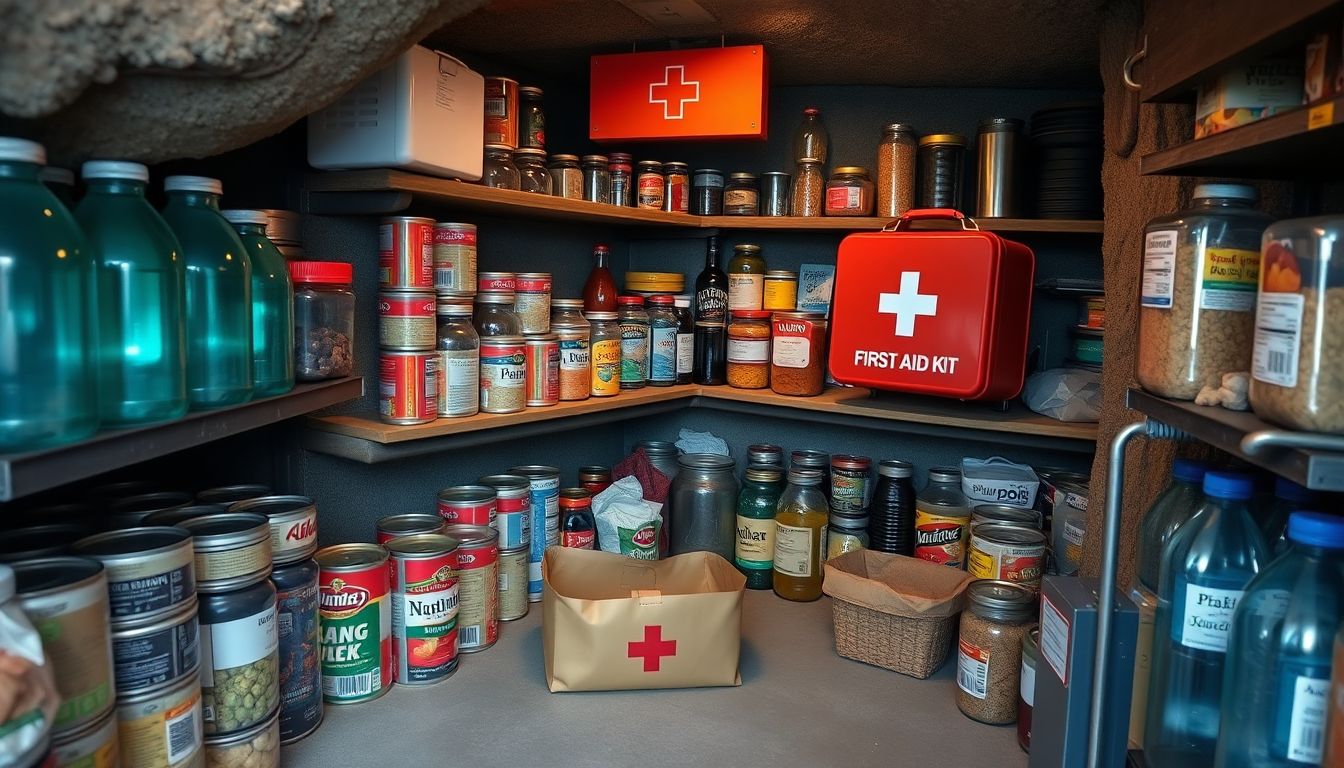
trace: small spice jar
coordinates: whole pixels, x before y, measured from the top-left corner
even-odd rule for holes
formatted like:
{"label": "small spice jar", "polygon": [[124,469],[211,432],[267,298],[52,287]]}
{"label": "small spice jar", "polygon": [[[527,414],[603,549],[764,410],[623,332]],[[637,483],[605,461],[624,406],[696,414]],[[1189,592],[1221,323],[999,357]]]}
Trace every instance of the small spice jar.
{"label": "small spice jar", "polygon": [[874,186],[865,167],[854,166],[840,166],[835,169],[826,189],[825,216],[867,216],[872,214],[874,198]]}
{"label": "small spice jar", "polygon": [[871,458],[864,456],[838,454],[831,457],[831,490],[830,497],[833,510],[855,512],[866,509],[871,495]]}
{"label": "small spice jar", "polygon": [[1011,582],[995,580],[977,580],[966,588],[967,606],[961,616],[959,637],[956,703],[959,709],[971,719],[994,725],[1003,725],[1016,722],[1023,641],[1035,614],[1036,596],[1029,588]]}
{"label": "small spice jar", "polygon": [[552,195],[568,199],[583,199],[583,177],[580,169],[578,156],[570,154],[554,154],[550,156],[549,171],[552,178]]}
{"label": "small spice jar", "polygon": [[349,376],[353,366],[354,319],[356,299],[352,289],[353,265],[343,262],[295,261],[288,264],[294,292],[294,326],[295,380],[312,381]]}
{"label": "small spice jar", "polygon": [[593,154],[582,157],[583,199],[593,202],[606,202],[610,196],[610,187],[611,183],[608,157],[604,155]]}
{"label": "small spice jar", "polygon": [[728,339],[727,350],[727,378],[730,386],[747,389],[762,389],[769,386],[770,330],[770,313],[762,310],[738,310],[731,313],[732,317],[727,330]]}
{"label": "small spice jar", "polygon": [[792,184],[791,214],[795,216],[810,217],[822,216],[824,212],[825,184],[821,160],[804,159],[798,162]]}
{"label": "small spice jar", "polygon": [[752,173],[731,173],[723,197],[723,215],[734,215],[755,216],[759,214],[759,191],[757,179]]}
{"label": "small spice jar", "polygon": [[544,150],[545,146],[545,115],[543,105],[543,92],[541,88],[533,86],[523,86],[518,88],[520,104],[520,121],[519,144],[520,148],[530,148]]}
{"label": "small spice jar", "polygon": [[634,182],[630,154],[614,152],[609,154],[610,191],[606,202],[613,205],[629,207],[634,206]]}
{"label": "small spice jar", "polygon": [[513,160],[511,147],[500,144],[485,144],[485,150],[481,183],[486,187],[502,189],[519,190],[521,185],[520,173]]}
{"label": "small spice jar", "polygon": [[786,270],[767,270],[764,277],[763,300],[763,309],[771,311],[792,311],[796,309],[798,281],[798,273]]}
{"label": "small spice jar", "polygon": [[514,163],[520,175],[520,191],[549,195],[552,191],[552,180],[546,166],[546,155],[542,149],[522,148],[514,151],[513,156]]}
{"label": "small spice jar", "polygon": [[689,207],[689,212],[694,215],[709,216],[722,215],[725,178],[721,170],[713,169],[696,169],[693,174],[692,179],[691,201]]}
{"label": "small spice jar", "polygon": [[1019,680],[1018,715],[1017,720],[1017,739],[1020,747],[1025,751],[1030,752],[1032,716],[1034,708],[1034,694],[1039,648],[1040,630],[1039,626],[1032,626],[1023,639],[1021,665]]}
{"label": "small spice jar", "polygon": [[877,191],[876,211],[878,216],[896,219],[914,206],[916,157],[918,148],[918,139],[912,127],[900,122],[884,126],[881,140],[878,146],[876,183]]}
{"label": "small spice jar", "polygon": [[961,196],[963,165],[967,139],[957,134],[934,134],[920,138],[918,154],[919,179],[918,202],[919,208],[961,208]]}
{"label": "small spice jar", "polygon": [[661,163],[657,161],[645,160],[637,163],[636,180],[636,207],[644,209],[662,210],[663,205],[665,181]]}
{"label": "small spice jar", "polygon": [[668,162],[663,165],[664,183],[663,211],[687,213],[689,209],[690,187],[689,165],[682,162]]}
{"label": "small spice jar", "polygon": [[771,357],[770,376],[772,390],[779,394],[798,396],[815,396],[822,393],[825,376],[825,342],[827,323],[824,314],[803,312],[774,312],[771,319],[773,340]]}
{"label": "small spice jar", "polygon": [[594,496],[607,489],[612,483],[611,470],[606,467],[595,465],[581,466],[578,471],[578,478],[580,486]]}
{"label": "small spice jar", "polygon": [[479,410],[479,336],[472,324],[473,307],[469,296],[446,296],[440,295],[437,304],[437,346],[439,361],[438,417],[451,418],[475,415]]}

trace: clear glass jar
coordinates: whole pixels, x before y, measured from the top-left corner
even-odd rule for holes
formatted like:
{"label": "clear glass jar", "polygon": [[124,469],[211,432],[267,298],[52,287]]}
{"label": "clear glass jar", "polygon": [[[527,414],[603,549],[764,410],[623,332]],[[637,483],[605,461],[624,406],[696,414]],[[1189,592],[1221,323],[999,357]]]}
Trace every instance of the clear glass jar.
{"label": "clear glass jar", "polygon": [[730,174],[723,196],[723,215],[734,215],[755,216],[759,214],[759,186],[755,174],[739,172]]}
{"label": "clear glass jar", "polygon": [[551,304],[551,329],[575,327],[590,328],[590,323],[583,313],[583,307],[584,303],[582,299],[552,299]]}
{"label": "clear glass jar", "polygon": [[645,160],[638,163],[636,167],[636,207],[644,209],[662,210],[665,184],[661,163],[657,161]]}
{"label": "clear glass jar", "polygon": [[592,370],[591,395],[597,397],[605,397],[619,394],[621,387],[621,357],[622,335],[617,312],[605,311],[591,311],[584,314],[590,323],[590,354]]}
{"label": "clear glass jar", "polygon": [[867,216],[872,214],[874,198],[874,186],[865,167],[854,166],[840,166],[835,169],[831,178],[826,187],[826,197],[825,216]]}
{"label": "clear glass jar", "polygon": [[34,450],[80,440],[92,434],[98,427],[97,273],[94,258],[74,217],[38,179],[45,160],[45,148],[29,140],[0,137],[0,207],[6,224],[0,228],[0,259],[10,265],[0,271],[0,296],[4,296],[4,320],[0,325],[0,453]]}
{"label": "clear glass jar", "polygon": [[608,157],[604,155],[593,154],[582,157],[583,199],[593,202],[607,202],[611,195],[611,180]]}
{"label": "clear glass jar", "polygon": [[[961,470],[954,467],[931,467],[928,472],[928,481],[916,498],[915,532],[916,536],[915,556],[950,567],[965,569],[969,521],[972,513],[971,503],[961,490]],[[955,535],[951,534],[951,523],[958,526]]]}
{"label": "clear glass jar", "polygon": [[645,387],[649,376],[650,352],[650,318],[644,307],[644,298],[640,296],[619,296],[617,300],[619,311],[619,321],[621,332],[621,360],[620,389],[636,389]]}
{"label": "clear glass jar", "polygon": [[294,285],[294,364],[295,378],[300,381],[312,381],[350,376],[354,360],[354,318],[356,299],[353,289],[353,266],[347,262],[295,261],[288,264],[289,272]]}
{"label": "clear glass jar", "polygon": [[618,153],[614,152],[609,154],[610,192],[606,202],[613,205],[629,207],[634,206],[634,182],[631,156],[627,153]]}
{"label": "clear glass jar", "polygon": [[869,536],[867,529],[869,517],[865,513],[838,509],[832,504],[827,533],[825,559],[837,557],[850,552],[869,548]]}
{"label": "clear glass jar", "polygon": [[515,292],[489,292],[487,293],[478,293],[475,298],[476,309],[473,324],[480,337],[517,336],[522,335],[522,322],[514,310]]}
{"label": "clear glass jar", "polygon": [[728,339],[727,352],[727,380],[730,386],[747,389],[763,389],[769,386],[770,329],[769,312],[762,310],[736,310],[731,313],[732,318],[727,330]]}
{"label": "clear glass jar", "polygon": [[591,393],[591,324],[584,316],[582,311],[584,303],[583,299],[552,299],[551,330],[558,335],[560,350],[560,401],[571,401],[587,399]]}
{"label": "clear glass jar", "polygon": [[735,475],[735,463],[730,457],[712,454],[685,454],[676,459],[679,467],[672,482],[668,497],[667,523],[669,555],[675,555],[696,551],[713,552],[732,562],[736,541],[735,523],[739,487]]}
{"label": "clear glass jar", "polygon": [[949,133],[928,135],[919,139],[918,161],[919,183],[919,208],[950,208],[960,210],[962,206],[963,169],[966,141],[964,136]]}
{"label": "clear glass jar", "polygon": [[506,145],[486,144],[485,149],[483,172],[481,183],[486,187],[519,191],[521,185],[520,173],[512,158],[512,148]]}
{"label": "clear glass jar", "polygon": [[450,418],[469,416],[479,413],[479,358],[480,338],[472,323],[473,306],[469,297],[440,297],[437,303],[437,346],[439,362],[438,416]]}
{"label": "clear glass jar", "polygon": [[816,160],[802,160],[797,165],[792,183],[791,215],[806,217],[822,216],[824,212],[825,196],[825,181],[821,162]]}
{"label": "clear glass jar", "polygon": [[515,289],[513,311],[519,317],[523,335],[544,334],[550,332],[552,301],[552,273],[536,272],[517,272],[515,276]]}
{"label": "clear glass jar", "polygon": [[568,199],[583,199],[583,175],[579,165],[579,157],[571,154],[554,154],[550,156],[549,171],[552,178],[552,195]]}
{"label": "clear glass jar", "polygon": [[914,207],[916,175],[916,157],[918,149],[918,139],[912,126],[899,123],[893,123],[884,127],[877,153],[876,199],[876,216],[896,219]]}
{"label": "clear glass jar", "polygon": [[726,271],[728,282],[728,310],[763,310],[763,294],[767,266],[760,246],[752,244],[739,244],[734,246],[734,252],[728,263]]}
{"label": "clear glass jar", "polygon": [[519,136],[520,148],[545,149],[545,130],[546,122],[543,101],[543,92],[541,88],[533,86],[523,86],[518,88],[520,104],[520,125]]}
{"label": "clear glass jar", "polygon": [[825,496],[820,489],[826,474],[821,470],[795,468],[788,472],[788,486],[780,498],[776,511],[775,549],[773,561],[773,587],[776,594],[785,599],[804,602],[819,599],[822,590],[823,572],[822,567],[826,545],[829,510]]}
{"label": "clear glass jar", "polygon": [[1253,186],[1231,184],[1203,184],[1196,187],[1191,209],[1153,219],[1145,228],[1136,375],[1144,389],[1163,397],[1192,401],[1205,386],[1219,388],[1223,374],[1251,370],[1254,341],[1257,274],[1259,270],[1261,236],[1272,219],[1253,208],[1259,194]]}
{"label": "clear glass jar", "polygon": [[690,200],[690,180],[688,164],[681,162],[668,162],[663,166],[664,180],[664,189],[663,210],[669,212],[688,213]]}
{"label": "clear glass jar", "polygon": [[520,180],[519,190],[526,192],[548,195],[552,194],[552,179],[546,165],[546,155],[543,149],[527,148],[521,148],[513,152],[513,160],[518,171]]}
{"label": "clear glass jar", "polygon": [[1336,258],[1344,238],[1344,217],[1337,215],[1275,222],[1264,232],[1260,270],[1260,291],[1251,370],[1250,403],[1258,416],[1295,429],[1344,434],[1344,258]]}
{"label": "clear glass jar", "polygon": [[235,228],[248,252],[251,266],[252,329],[253,335],[253,399],[274,396],[290,391],[294,386],[293,325],[293,288],[285,259],[266,235],[267,216],[263,211],[229,210],[221,213]]}
{"label": "clear glass jar", "polygon": [[1203,461],[1179,458],[1174,461],[1171,482],[1143,516],[1137,543],[1137,549],[1135,578],[1148,590],[1157,590],[1163,552],[1168,541],[1184,522],[1192,516],[1202,501],[1202,485],[1207,466]]}
{"label": "clear glass jar", "polygon": [[745,575],[748,589],[771,589],[773,584],[773,564],[775,521],[778,501],[784,489],[782,468],[775,466],[751,465],[746,469],[736,507],[736,527],[737,539],[734,552],[735,565]]}
{"label": "clear glass jar", "polygon": [[675,478],[680,470],[679,457],[681,452],[673,442],[657,440],[641,440],[636,443],[635,447],[644,451],[651,465],[669,479]]}
{"label": "clear glass jar", "polygon": [[1023,641],[1035,614],[1036,598],[1032,589],[1012,582],[992,580],[976,580],[966,588],[966,607],[961,616],[958,647],[956,704],[963,714],[977,721],[995,725],[1004,725],[1016,722]]}
{"label": "clear glass jar", "polygon": [[720,170],[703,168],[695,170],[692,178],[691,197],[689,212],[694,215],[709,216],[716,216],[722,214],[725,179],[724,175]]}
{"label": "clear glass jar", "polygon": [[798,273],[787,270],[768,270],[764,276],[762,309],[774,311],[791,312],[796,310],[798,282]]}
{"label": "clear glass jar", "polygon": [[810,107],[803,110],[803,118],[795,130],[793,137],[793,155],[795,161],[814,160],[823,165],[828,157],[829,138],[818,108]]}
{"label": "clear glass jar", "polygon": [[678,369],[677,345],[680,322],[676,310],[674,297],[666,294],[656,294],[647,298],[650,327],[650,358],[648,382],[650,386],[671,386],[677,383]]}

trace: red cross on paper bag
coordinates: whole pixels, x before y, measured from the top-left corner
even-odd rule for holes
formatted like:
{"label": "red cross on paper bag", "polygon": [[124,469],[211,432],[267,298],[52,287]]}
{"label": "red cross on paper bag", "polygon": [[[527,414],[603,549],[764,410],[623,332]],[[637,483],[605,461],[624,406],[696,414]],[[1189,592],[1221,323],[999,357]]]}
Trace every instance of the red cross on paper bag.
{"label": "red cross on paper bag", "polygon": [[676,656],[676,640],[662,640],[661,635],[662,628],[659,624],[644,627],[644,640],[637,642],[628,642],[628,658],[643,658],[643,672],[655,672],[660,671],[661,660],[662,656]]}

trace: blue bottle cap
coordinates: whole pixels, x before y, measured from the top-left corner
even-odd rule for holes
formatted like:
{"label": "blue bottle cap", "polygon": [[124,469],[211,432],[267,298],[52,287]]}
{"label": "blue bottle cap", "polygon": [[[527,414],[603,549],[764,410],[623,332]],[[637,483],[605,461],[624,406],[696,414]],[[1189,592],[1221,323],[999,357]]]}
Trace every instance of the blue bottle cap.
{"label": "blue bottle cap", "polygon": [[1195,459],[1177,458],[1173,465],[1172,473],[1174,478],[1180,481],[1188,483],[1202,483],[1207,469],[1207,463]]}
{"label": "blue bottle cap", "polygon": [[1288,526],[1288,537],[1292,542],[1334,549],[1344,549],[1344,517],[1312,511],[1297,511],[1290,514]]}
{"label": "blue bottle cap", "polygon": [[1203,483],[1203,490],[1206,495],[1218,498],[1246,500],[1252,496],[1253,482],[1250,476],[1242,473],[1225,471],[1211,471],[1206,472]]}
{"label": "blue bottle cap", "polygon": [[1275,482],[1274,494],[1276,498],[1298,503],[1306,503],[1314,500],[1315,494],[1305,487],[1279,476]]}

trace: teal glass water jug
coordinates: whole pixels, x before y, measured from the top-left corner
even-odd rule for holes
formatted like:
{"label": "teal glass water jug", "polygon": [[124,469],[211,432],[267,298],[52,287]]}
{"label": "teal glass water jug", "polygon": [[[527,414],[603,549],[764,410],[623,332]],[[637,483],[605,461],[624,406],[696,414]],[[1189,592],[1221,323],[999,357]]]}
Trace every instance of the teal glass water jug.
{"label": "teal glass water jug", "polygon": [[27,451],[76,441],[92,434],[97,428],[95,266],[75,218],[38,179],[46,154],[40,143],[0,136],[0,453]]}
{"label": "teal glass water jug", "polygon": [[162,214],[182,246],[186,277],[187,394],[192,409],[206,409],[242,403],[250,399],[253,387],[252,344],[251,268],[248,253],[231,225],[218,213],[222,186],[220,180],[196,176],[171,176],[164,179],[168,200]]}
{"label": "teal glass water jug", "polygon": [[89,161],[81,167],[88,191],[75,212],[98,266],[99,391],[100,416],[105,426],[130,425],[181,418],[187,411],[184,306],[185,272],[179,243],[165,221],[144,199],[149,169],[137,162]]}
{"label": "teal glass water jug", "polygon": [[293,320],[294,316],[293,288],[286,260],[266,234],[267,217],[262,211],[244,210],[226,210],[221,213],[235,228],[248,253],[251,266],[253,379],[253,398],[274,396],[290,391],[294,384]]}
{"label": "teal glass water jug", "polygon": [[1331,680],[1333,640],[1344,614],[1344,517],[1297,510],[1288,519],[1287,550],[1251,581],[1234,615],[1222,696],[1222,722],[1215,760],[1216,768],[1298,768],[1305,765],[1322,765]]}

